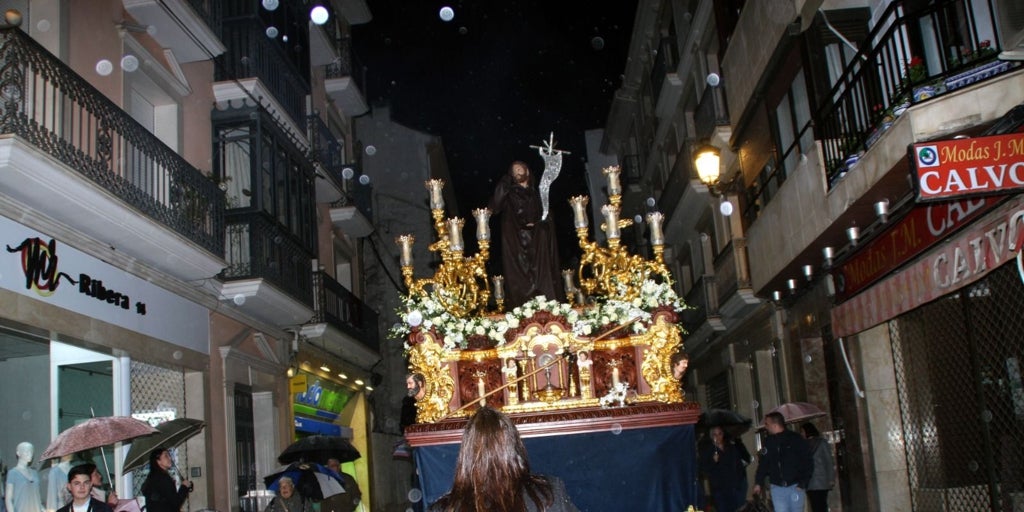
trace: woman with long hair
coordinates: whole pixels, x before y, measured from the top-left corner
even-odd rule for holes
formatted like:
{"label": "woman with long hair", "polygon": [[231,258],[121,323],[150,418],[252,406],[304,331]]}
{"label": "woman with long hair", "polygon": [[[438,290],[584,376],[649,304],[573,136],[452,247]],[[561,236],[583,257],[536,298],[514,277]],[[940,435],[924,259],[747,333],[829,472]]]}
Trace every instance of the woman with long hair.
{"label": "woman with long hair", "polygon": [[562,481],[556,477],[531,474],[526,450],[515,426],[507,416],[491,408],[481,407],[468,422],[463,433],[461,447],[457,458],[452,489],[430,507],[431,512],[577,512],[576,508],[569,498]]}
{"label": "woman with long hair", "polygon": [[145,498],[146,512],[179,512],[182,505],[187,498],[191,488],[189,480],[184,480],[177,487],[173,478],[168,471],[173,465],[170,454],[166,448],[157,448],[150,453],[149,462],[149,473],[141,488],[142,493]]}

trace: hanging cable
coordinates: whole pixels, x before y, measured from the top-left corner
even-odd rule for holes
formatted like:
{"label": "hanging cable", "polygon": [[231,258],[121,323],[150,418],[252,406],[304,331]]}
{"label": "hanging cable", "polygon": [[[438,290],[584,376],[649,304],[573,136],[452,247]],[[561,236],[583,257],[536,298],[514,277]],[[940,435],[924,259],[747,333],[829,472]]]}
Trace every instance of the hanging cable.
{"label": "hanging cable", "polygon": [[845,349],[843,337],[837,338],[840,350],[849,376],[857,397],[864,398],[865,394],[860,388],[856,380]]}

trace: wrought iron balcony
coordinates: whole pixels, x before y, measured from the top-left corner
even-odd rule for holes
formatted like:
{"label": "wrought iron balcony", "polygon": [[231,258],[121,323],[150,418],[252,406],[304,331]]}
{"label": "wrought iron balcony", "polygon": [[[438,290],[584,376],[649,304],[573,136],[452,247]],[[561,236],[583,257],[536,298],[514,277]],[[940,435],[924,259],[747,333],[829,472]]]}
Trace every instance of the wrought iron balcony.
{"label": "wrought iron balcony", "polygon": [[[13,135],[68,167],[64,173],[82,177],[109,194],[129,206],[136,212],[121,223],[134,222],[139,213],[208,251],[211,267],[218,259],[217,271],[223,266],[225,194],[218,186],[71,69],[18,28],[0,29],[0,133]],[[152,252],[186,244],[172,240],[162,246],[152,242],[160,233],[129,240],[123,233],[113,233],[107,223],[92,236],[136,248],[142,260]],[[67,223],[88,232],[87,223],[103,220],[98,218],[90,220],[71,210],[74,205],[59,204],[52,198],[37,207],[53,215],[64,212]],[[40,197],[14,183],[4,193],[29,201]],[[191,258],[195,250],[173,254],[179,259]],[[163,254],[152,263],[157,267],[172,254]],[[190,272],[203,272],[197,265],[193,271],[177,273],[184,278]],[[103,204],[91,204],[92,209],[104,208]]]}
{"label": "wrought iron balcony", "polygon": [[366,86],[366,69],[353,52],[351,39],[340,39],[339,44],[340,59],[326,66],[325,71],[325,87],[328,94],[346,116],[357,116],[367,112],[369,108],[365,100]]}
{"label": "wrought iron balcony", "polygon": [[[226,258],[228,265],[219,276],[226,281],[263,280],[275,286],[303,305],[312,310],[314,303],[313,274],[312,266],[313,256],[282,227],[260,212],[250,213],[232,213],[227,216],[227,239]],[[287,325],[287,319],[279,319],[278,325]],[[307,317],[292,323],[299,323],[309,319]]]}
{"label": "wrought iron balcony", "polygon": [[674,37],[663,37],[660,42],[657,54],[653,63],[650,76],[650,81],[652,89],[652,97],[656,99],[659,98],[662,88],[670,74],[675,74],[679,59],[676,45],[676,41]]}
{"label": "wrought iron balcony", "polygon": [[830,183],[847,169],[843,160],[871,145],[886,128],[887,117],[898,116],[910,105],[934,98],[974,82],[990,78],[1013,69],[1012,63],[997,61],[998,48],[994,39],[979,40],[979,34],[998,34],[997,23],[990,9],[977,7],[978,2],[966,0],[939,0],[913,12],[908,11],[909,2],[892,2],[877,20],[867,39],[875,44],[865,45],[850,62],[827,96],[833,99],[818,111],[815,135],[822,143]]}
{"label": "wrought iron balcony", "polygon": [[363,347],[379,354],[378,321],[378,313],[371,308],[328,274],[321,271],[314,274],[316,292],[317,296],[317,306],[315,311],[314,322],[324,322],[344,333],[361,343]]}
{"label": "wrought iron balcony", "polygon": [[730,126],[729,112],[727,107],[725,91],[722,85],[712,87],[706,86],[694,113],[695,137],[698,140],[709,138],[717,127]]}

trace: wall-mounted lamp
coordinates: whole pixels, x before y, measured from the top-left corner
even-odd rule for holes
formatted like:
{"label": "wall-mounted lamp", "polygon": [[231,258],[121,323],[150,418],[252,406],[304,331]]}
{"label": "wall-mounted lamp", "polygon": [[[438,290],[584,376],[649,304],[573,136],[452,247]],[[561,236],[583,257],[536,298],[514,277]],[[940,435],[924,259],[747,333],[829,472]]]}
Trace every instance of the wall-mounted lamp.
{"label": "wall-mounted lamp", "polygon": [[888,221],[889,211],[889,203],[888,199],[884,199],[879,201],[874,204],[874,210],[877,216],[883,224]]}
{"label": "wall-mounted lamp", "polygon": [[859,238],[859,228],[856,226],[850,226],[846,231],[847,237],[852,245],[857,245]]}
{"label": "wall-mounted lamp", "polygon": [[802,271],[806,279],[809,281],[813,280],[814,269],[812,265],[808,264],[802,266]]}
{"label": "wall-mounted lamp", "polygon": [[320,370],[327,373],[330,373],[330,368],[325,364],[324,364],[320,366]]}
{"label": "wall-mounted lamp", "polygon": [[824,259],[824,263],[826,267],[831,267],[834,259],[834,248],[830,246],[827,246],[822,249],[822,254]]}
{"label": "wall-mounted lamp", "polygon": [[778,302],[782,300],[782,294],[780,291],[776,290],[772,292],[772,300],[776,302]]}
{"label": "wall-mounted lamp", "polygon": [[788,280],[787,281],[787,285],[789,289],[791,292],[795,292],[798,286],[797,283],[796,279],[790,279]]}
{"label": "wall-mounted lamp", "polygon": [[344,373],[338,373],[337,376],[341,379],[346,380],[344,379],[348,379],[348,376]]}
{"label": "wall-mounted lamp", "polygon": [[[703,143],[694,150],[694,164],[700,181],[706,185],[712,196],[718,196],[722,193],[717,189],[721,175],[721,165],[720,150],[713,145],[707,143]],[[720,202],[719,208],[722,215],[728,217],[733,213],[733,205],[727,200],[723,196]]]}

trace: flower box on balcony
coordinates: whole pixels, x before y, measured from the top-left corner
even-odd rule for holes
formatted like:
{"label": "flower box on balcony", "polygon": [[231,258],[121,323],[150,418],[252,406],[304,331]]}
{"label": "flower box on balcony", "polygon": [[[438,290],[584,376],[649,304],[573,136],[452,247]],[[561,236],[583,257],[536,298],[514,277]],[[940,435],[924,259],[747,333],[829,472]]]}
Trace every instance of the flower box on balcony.
{"label": "flower box on balcony", "polygon": [[943,82],[947,91],[951,91],[966,86],[984,79],[1004,72],[1015,66],[1014,63],[1007,61],[993,61],[947,78]]}

